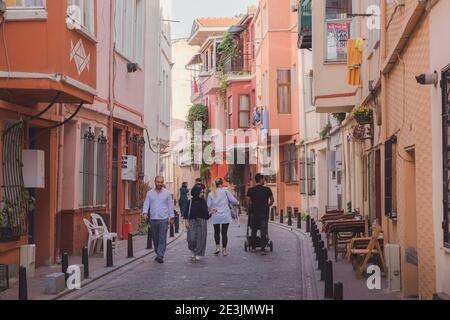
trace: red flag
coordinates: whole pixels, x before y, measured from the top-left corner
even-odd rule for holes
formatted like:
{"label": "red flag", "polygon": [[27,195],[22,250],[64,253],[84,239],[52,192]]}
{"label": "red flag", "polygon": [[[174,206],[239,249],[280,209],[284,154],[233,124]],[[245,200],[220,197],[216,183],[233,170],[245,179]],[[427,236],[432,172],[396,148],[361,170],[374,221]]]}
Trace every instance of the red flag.
{"label": "red flag", "polygon": [[194,84],[194,91],[196,94],[199,93],[199,89],[196,78],[195,77],[193,78]]}

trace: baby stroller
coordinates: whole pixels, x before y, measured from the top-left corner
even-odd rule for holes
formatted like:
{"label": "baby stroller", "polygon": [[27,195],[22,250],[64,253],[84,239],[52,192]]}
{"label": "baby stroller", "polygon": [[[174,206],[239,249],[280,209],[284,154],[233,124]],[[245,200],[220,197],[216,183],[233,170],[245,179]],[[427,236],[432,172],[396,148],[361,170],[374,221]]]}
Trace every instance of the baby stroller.
{"label": "baby stroller", "polygon": [[[245,252],[246,252],[250,249],[251,237],[251,232],[250,234],[251,228],[250,223],[250,219],[248,219],[247,229],[246,238],[244,245]],[[255,242],[256,242],[256,249],[262,249],[262,241],[261,236],[257,234]],[[269,237],[269,232],[267,235],[267,245],[270,249],[271,252],[273,252],[273,248],[274,248],[273,242]]]}

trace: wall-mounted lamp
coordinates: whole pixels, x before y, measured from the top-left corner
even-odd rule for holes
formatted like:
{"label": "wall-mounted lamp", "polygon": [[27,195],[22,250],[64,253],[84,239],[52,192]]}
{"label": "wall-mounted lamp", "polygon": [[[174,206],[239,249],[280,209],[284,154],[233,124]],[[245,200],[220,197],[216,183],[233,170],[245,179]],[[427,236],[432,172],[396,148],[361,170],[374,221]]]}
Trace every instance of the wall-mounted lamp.
{"label": "wall-mounted lamp", "polygon": [[439,80],[438,72],[436,71],[433,72],[435,73],[423,74],[416,76],[416,80],[419,84],[424,85],[433,85],[436,87],[437,87]]}
{"label": "wall-mounted lamp", "polygon": [[127,69],[128,73],[133,73],[137,71],[137,63],[127,63]]}

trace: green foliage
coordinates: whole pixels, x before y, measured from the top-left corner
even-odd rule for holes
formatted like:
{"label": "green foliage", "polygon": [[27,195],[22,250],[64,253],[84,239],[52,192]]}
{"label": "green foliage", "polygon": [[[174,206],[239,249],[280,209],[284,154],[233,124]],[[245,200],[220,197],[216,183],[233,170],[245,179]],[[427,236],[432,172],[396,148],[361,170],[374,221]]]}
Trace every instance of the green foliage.
{"label": "green foliage", "polygon": [[145,219],[141,216],[139,228],[138,235],[140,236],[147,235],[148,233],[148,223],[147,219]]}
{"label": "green foliage", "polygon": [[320,137],[323,141],[324,140],[328,138],[331,131],[332,127],[331,123],[327,123],[320,133]]}
{"label": "green foliage", "polygon": [[344,121],[346,117],[346,113],[334,113],[332,114],[333,116],[339,123],[340,124]]}
{"label": "green foliage", "polygon": [[190,108],[187,117],[186,127],[193,133],[194,129],[195,122],[202,122],[202,134],[207,130],[209,129],[209,116],[208,109],[205,105],[201,104],[196,104]]}
{"label": "green foliage", "polygon": [[232,58],[236,57],[240,55],[239,43],[238,42],[234,36],[228,32],[225,32],[222,39],[221,43],[218,47],[218,52],[220,56],[219,63],[219,65],[223,66],[223,64],[224,60],[231,57]]}
{"label": "green foliage", "polygon": [[228,181],[232,184],[238,189],[244,184],[244,181],[242,181],[242,178],[245,172],[245,165],[239,164],[232,164],[228,165]]}

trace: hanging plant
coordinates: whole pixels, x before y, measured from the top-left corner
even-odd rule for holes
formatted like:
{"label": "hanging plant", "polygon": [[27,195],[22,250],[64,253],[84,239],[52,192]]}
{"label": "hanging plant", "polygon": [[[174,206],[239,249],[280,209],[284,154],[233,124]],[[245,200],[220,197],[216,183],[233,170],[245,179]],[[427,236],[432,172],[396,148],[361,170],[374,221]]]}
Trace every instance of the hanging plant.
{"label": "hanging plant", "polygon": [[371,124],[373,119],[373,109],[366,105],[361,105],[360,107],[356,108],[352,111],[352,113],[356,121],[360,124]]}

